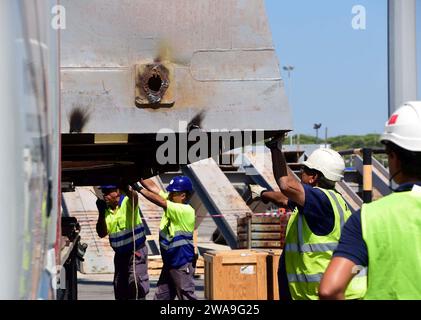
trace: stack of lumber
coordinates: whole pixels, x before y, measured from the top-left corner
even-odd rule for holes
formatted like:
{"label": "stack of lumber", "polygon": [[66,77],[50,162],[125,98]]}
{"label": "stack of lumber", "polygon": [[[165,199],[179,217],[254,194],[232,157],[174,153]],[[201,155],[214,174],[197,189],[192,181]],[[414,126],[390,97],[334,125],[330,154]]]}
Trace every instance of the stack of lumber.
{"label": "stack of lumber", "polygon": [[[152,255],[148,257],[148,274],[151,276],[158,276],[160,275],[163,264],[162,259],[160,255]],[[202,256],[200,256],[197,261],[196,266],[195,275],[203,275],[204,273],[204,261]]]}
{"label": "stack of lumber", "polygon": [[268,216],[260,215],[256,216],[239,218],[237,223],[238,249],[255,248],[265,248],[282,249],[284,245],[286,228],[288,222],[289,214],[283,214],[276,216]]}

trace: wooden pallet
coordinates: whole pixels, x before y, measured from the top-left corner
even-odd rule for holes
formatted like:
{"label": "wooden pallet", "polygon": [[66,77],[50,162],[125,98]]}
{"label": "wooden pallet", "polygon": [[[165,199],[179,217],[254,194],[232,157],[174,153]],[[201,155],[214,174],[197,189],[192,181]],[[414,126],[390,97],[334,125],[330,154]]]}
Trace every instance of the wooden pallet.
{"label": "wooden pallet", "polygon": [[237,222],[237,231],[238,247],[239,249],[254,248],[266,248],[283,249],[284,244],[286,228],[288,221],[289,215],[281,215],[277,216],[256,216],[239,218]]}

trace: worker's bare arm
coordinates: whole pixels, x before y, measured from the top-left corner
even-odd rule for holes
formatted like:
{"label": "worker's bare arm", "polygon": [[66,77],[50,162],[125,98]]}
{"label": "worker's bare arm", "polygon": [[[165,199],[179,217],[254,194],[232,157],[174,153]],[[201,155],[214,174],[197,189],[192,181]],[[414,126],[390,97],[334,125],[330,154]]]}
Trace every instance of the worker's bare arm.
{"label": "worker's bare arm", "polygon": [[354,271],[356,266],[355,263],[348,259],[341,257],[334,257],[331,261],[326,271],[323,276],[319,289],[319,295],[320,299],[329,300],[345,300],[345,292],[347,288],[349,283],[355,275]]}
{"label": "worker's bare arm", "polygon": [[288,175],[282,177],[278,180],[278,184],[282,193],[286,196],[292,201],[301,206],[304,206],[305,202],[305,193],[304,188],[302,184],[295,176],[292,171],[288,168]]}
{"label": "worker's bare arm", "polygon": [[303,206],[305,201],[305,195],[304,188],[301,183],[287,166],[285,156],[279,148],[271,148],[273,172],[277,183],[283,195],[287,197],[290,200],[296,203],[301,206]]}
{"label": "worker's bare arm", "polygon": [[146,189],[141,189],[140,192],[144,197],[153,203],[165,209],[167,208],[167,201],[159,195],[150,191],[145,188]]}
{"label": "worker's bare arm", "polygon": [[161,190],[152,179],[145,179],[147,180],[141,179],[140,182],[144,188],[145,188],[149,191],[158,195],[159,194]]}
{"label": "worker's bare arm", "polygon": [[276,191],[264,191],[263,193],[262,191],[260,198],[261,198],[263,202],[268,203],[266,202],[271,202],[275,204],[280,207],[286,207],[288,204],[288,199],[282,192]]}

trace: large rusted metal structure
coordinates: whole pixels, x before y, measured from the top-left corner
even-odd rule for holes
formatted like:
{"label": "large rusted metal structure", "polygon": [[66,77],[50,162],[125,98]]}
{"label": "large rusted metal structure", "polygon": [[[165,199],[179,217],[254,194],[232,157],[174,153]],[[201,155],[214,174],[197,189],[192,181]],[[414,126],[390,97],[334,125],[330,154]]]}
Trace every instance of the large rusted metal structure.
{"label": "large rusted metal structure", "polygon": [[[236,0],[179,0],[175,1],[119,0],[62,0],[62,4],[66,10],[66,29],[61,31],[61,57],[62,109],[61,116],[63,180],[79,185],[92,185],[124,178],[130,180],[140,176],[149,176],[172,169],[191,161],[181,154],[171,163],[159,163],[154,155],[163,141],[157,141],[157,133],[167,130],[176,133],[176,150],[182,149],[187,137],[189,123],[195,118],[201,118],[200,127],[212,141],[212,131],[228,139],[213,151],[208,141],[208,152],[201,159],[234,148],[229,137],[233,131],[242,135],[241,145],[246,145],[275,133],[292,129],[291,113],[288,105],[272,40],[263,0],[244,1]],[[74,126],[70,121],[76,111],[85,124]],[[246,137],[245,132],[251,130],[254,134]]]}
{"label": "large rusted metal structure", "polygon": [[[172,1],[62,0],[5,0],[0,2],[0,38],[5,47],[0,53],[0,84],[2,151],[0,159],[2,175],[1,193],[7,200],[8,209],[1,214],[0,243],[5,259],[0,265],[0,299],[40,299],[54,298],[75,299],[77,295],[75,272],[86,247],[80,244],[78,222],[66,215],[66,209],[61,200],[60,189],[76,185],[91,185],[114,181],[122,177],[129,180],[167,170],[187,161],[177,158],[171,165],[158,163],[154,155],[161,142],[156,140],[157,134],[163,128],[174,130],[179,138],[187,133],[187,126],[199,128],[208,135],[214,128],[227,132],[237,129],[243,136],[248,129],[269,135],[279,130],[291,130],[290,115],[262,1],[236,1],[184,0]],[[213,153],[220,153],[232,147],[229,140]],[[57,269],[62,269],[59,291],[55,285]],[[255,134],[241,145],[257,139]]]}

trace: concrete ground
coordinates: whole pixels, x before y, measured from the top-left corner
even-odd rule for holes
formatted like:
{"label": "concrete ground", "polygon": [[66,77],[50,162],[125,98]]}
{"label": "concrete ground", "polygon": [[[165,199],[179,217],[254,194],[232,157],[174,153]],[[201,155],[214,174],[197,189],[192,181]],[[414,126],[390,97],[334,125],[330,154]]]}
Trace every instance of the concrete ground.
{"label": "concrete ground", "polygon": [[[113,274],[86,274],[78,273],[78,300],[114,300],[113,284],[112,283],[113,278]],[[204,300],[204,278],[202,274],[200,277],[195,279],[196,289],[195,293],[200,300]],[[153,300],[154,294],[156,290],[156,286],[159,276],[150,276],[150,291],[146,298],[148,300]]]}

